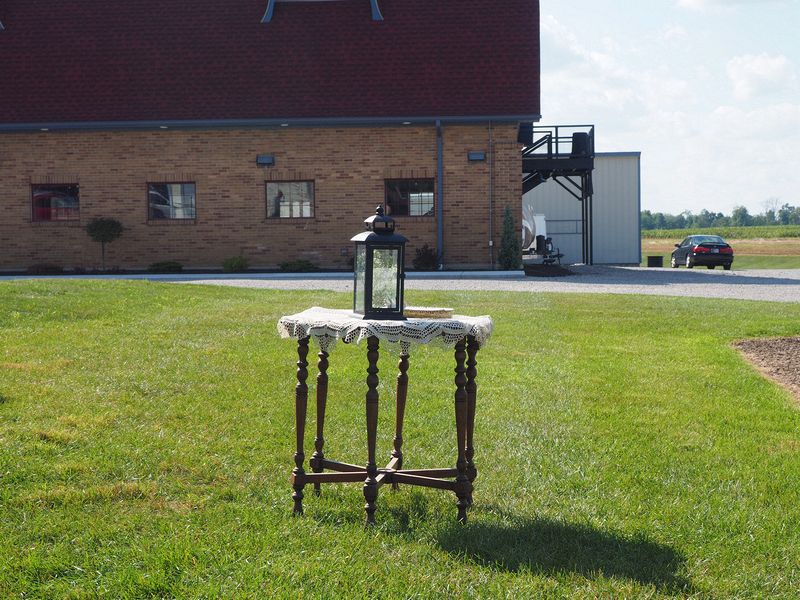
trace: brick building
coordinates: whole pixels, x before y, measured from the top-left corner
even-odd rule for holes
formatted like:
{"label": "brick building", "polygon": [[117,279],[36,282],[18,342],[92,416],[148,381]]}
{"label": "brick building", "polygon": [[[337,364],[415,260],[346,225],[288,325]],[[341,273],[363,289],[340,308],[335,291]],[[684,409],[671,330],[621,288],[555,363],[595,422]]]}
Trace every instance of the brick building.
{"label": "brick building", "polygon": [[307,259],[325,268],[347,268],[353,252],[349,240],[378,203],[384,202],[413,249],[425,243],[439,249],[445,268],[489,267],[496,257],[504,206],[521,215],[521,166],[518,124],[539,119],[539,20],[537,0],[347,0],[241,0],[180,2],[83,0],[79,2],[0,0],[0,200],[5,218],[0,223],[0,269],[22,269],[42,262],[69,268],[98,266],[100,253],[83,228],[94,217],[113,217],[124,223],[124,235],[108,247],[107,264],[134,269],[170,259],[195,268],[219,268],[224,259],[243,254],[253,267],[271,268],[286,260]]}

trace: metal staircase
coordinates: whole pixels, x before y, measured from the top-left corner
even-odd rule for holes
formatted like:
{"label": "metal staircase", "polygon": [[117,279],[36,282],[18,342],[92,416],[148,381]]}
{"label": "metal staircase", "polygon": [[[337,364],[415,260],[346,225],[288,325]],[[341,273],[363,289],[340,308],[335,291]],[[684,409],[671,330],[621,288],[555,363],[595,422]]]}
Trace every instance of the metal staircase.
{"label": "metal staircase", "polygon": [[594,135],[594,125],[544,126],[535,127],[531,124],[525,123],[520,125],[518,141],[524,145],[522,152],[523,194],[551,179],[579,201],[582,209],[582,252],[584,264],[593,264],[592,239],[592,198],[593,194],[592,175],[595,154]]}

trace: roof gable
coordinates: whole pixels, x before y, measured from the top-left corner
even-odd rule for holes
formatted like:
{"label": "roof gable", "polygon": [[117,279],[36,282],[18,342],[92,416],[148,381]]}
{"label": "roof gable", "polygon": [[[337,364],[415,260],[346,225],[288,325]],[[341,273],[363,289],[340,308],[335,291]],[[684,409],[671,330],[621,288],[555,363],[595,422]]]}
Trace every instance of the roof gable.
{"label": "roof gable", "polygon": [[0,124],[114,121],[290,119],[367,119],[427,117],[534,116],[539,113],[539,47],[538,0],[495,0],[488,11],[484,0],[379,0],[383,21],[372,20],[370,0],[277,1],[271,23],[261,23],[267,0],[194,1],[190,3],[143,0],[112,2],[105,0],[5,0],[0,7],[0,65]]}

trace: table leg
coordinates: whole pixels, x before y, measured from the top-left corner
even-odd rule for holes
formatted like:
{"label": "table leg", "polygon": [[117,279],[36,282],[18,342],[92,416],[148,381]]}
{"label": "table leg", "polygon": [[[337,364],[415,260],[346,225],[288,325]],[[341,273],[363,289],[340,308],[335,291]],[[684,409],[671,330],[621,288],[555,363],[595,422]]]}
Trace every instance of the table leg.
{"label": "table leg", "polygon": [[469,479],[467,471],[467,462],[465,453],[467,434],[467,400],[468,396],[466,388],[467,381],[465,363],[466,355],[465,348],[467,339],[462,339],[455,346],[456,375],[455,380],[456,389],[455,394],[455,404],[458,456],[456,465],[457,471],[455,490],[457,496],[458,518],[460,522],[465,523],[467,519],[466,511],[468,506],[472,490],[472,484]]}
{"label": "table leg", "polygon": [[306,419],[308,392],[308,387],[306,383],[308,363],[306,359],[309,351],[309,336],[298,340],[297,384],[295,389],[296,409],[296,435],[297,449],[294,455],[295,467],[292,472],[293,476],[293,486],[294,514],[303,514],[302,504],[304,483],[303,478],[305,472],[303,467],[305,458],[304,449],[304,436]]}
{"label": "table leg", "polygon": [[[469,336],[467,346],[467,369],[466,373],[467,381],[466,385],[467,399],[467,427],[465,455],[467,463],[467,476],[472,484],[477,476],[477,470],[474,463],[474,450],[473,439],[476,407],[477,385],[476,381],[477,373],[477,361],[476,357],[479,349],[478,343],[474,336]],[[472,503],[472,493],[468,499],[470,506]]]}
{"label": "table leg", "polygon": [[379,339],[373,335],[367,339],[368,374],[366,381],[368,388],[366,395],[366,409],[368,452],[368,462],[366,466],[367,476],[363,489],[365,500],[366,524],[370,525],[375,523],[374,516],[378,491],[377,478],[378,472],[376,462],[376,444],[378,413],[378,393],[377,389],[379,381],[378,377]]}
{"label": "table leg", "polygon": [[[316,426],[315,449],[309,462],[314,473],[323,473],[322,462],[324,458],[323,448],[324,446],[324,424],[327,398],[328,384],[327,370],[329,365],[328,360],[329,353],[321,350],[318,355],[318,374],[316,380],[316,407],[317,413]],[[314,487],[316,496],[320,494],[321,486],[319,482],[315,482]]]}
{"label": "table leg", "polygon": [[[407,373],[409,366],[409,356],[406,352],[401,352],[398,368],[399,372],[397,379],[396,398],[396,430],[394,440],[394,449],[391,456],[396,460],[395,469],[402,469],[403,459],[402,448],[403,442],[403,438],[402,434],[408,386],[408,377]],[[399,489],[399,485],[393,482],[392,486],[395,490]]]}

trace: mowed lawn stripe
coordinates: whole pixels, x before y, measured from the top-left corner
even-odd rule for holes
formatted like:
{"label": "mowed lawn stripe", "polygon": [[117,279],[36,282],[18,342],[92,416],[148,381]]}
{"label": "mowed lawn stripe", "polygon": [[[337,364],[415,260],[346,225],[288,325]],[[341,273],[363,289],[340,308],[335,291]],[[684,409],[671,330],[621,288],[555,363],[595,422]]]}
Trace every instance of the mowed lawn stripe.
{"label": "mowed lawn stripe", "polygon": [[[329,485],[318,498],[307,488],[305,518],[292,518],[288,475],[293,464],[295,344],[277,337],[277,318],[313,305],[348,307],[347,294],[254,290],[132,282],[4,282],[0,292],[0,596],[69,597],[434,597],[794,597],[800,584],[800,413],[792,398],[745,363],[730,343],[743,338],[800,334],[800,305],[656,297],[470,292],[409,292],[409,304],[454,306],[462,314],[491,314],[496,334],[479,356],[475,502],[466,527],[456,524],[454,495],[405,486],[397,493],[380,489],[376,529],[364,530],[360,485]],[[404,450],[408,468],[448,465],[455,460],[452,353],[432,346],[412,350]],[[332,352],[325,454],[347,462],[365,463],[364,403],[366,348],[340,345]],[[388,458],[393,432],[392,396],[398,354],[387,348],[381,354],[379,454]],[[314,419],[309,410],[307,457],[313,449]],[[316,348],[311,344],[311,399]]]}

